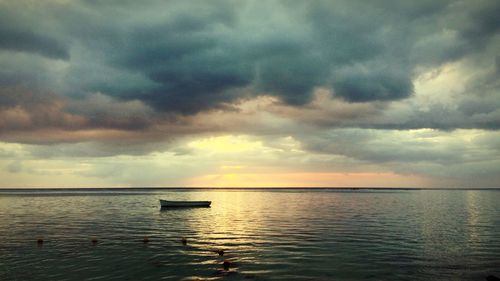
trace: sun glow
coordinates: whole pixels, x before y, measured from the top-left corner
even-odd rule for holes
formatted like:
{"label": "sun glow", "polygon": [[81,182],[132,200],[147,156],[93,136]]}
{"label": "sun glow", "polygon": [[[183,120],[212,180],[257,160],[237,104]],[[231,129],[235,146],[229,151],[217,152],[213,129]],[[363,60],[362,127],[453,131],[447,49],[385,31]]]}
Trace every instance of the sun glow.
{"label": "sun glow", "polygon": [[263,145],[261,141],[254,141],[245,136],[234,136],[231,135],[227,136],[223,136],[211,137],[193,141],[188,144],[187,146],[198,150],[215,152],[216,153],[229,153],[249,151],[262,149]]}

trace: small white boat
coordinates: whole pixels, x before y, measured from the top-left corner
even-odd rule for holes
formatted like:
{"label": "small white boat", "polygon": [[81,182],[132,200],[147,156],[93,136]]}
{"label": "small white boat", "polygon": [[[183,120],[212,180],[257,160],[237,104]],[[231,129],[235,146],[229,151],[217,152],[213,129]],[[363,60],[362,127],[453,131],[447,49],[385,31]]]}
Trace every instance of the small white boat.
{"label": "small white boat", "polygon": [[160,203],[162,208],[167,208],[186,207],[210,207],[211,201],[172,201],[164,200],[160,199]]}

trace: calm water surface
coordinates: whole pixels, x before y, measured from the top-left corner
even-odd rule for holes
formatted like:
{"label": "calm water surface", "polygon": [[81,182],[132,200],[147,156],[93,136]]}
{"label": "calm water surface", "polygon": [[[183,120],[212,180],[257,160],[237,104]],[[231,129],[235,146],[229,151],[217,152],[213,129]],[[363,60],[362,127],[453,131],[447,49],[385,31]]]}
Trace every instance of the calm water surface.
{"label": "calm water surface", "polygon": [[[445,191],[439,190],[387,191],[221,190],[184,191],[180,190],[122,191],[98,191],[17,193],[0,191],[0,280],[313,280],[484,280],[488,274],[500,275],[500,191]],[[181,200],[213,200],[211,208],[160,211],[158,198]],[[223,270],[223,260],[231,262],[230,270]],[[222,257],[213,251],[220,249],[226,251]],[[37,245],[37,238],[44,238],[43,246]],[[181,237],[187,237],[187,246],[181,243]],[[149,243],[143,243],[143,236],[149,237]],[[99,240],[95,246],[90,242],[93,238]]]}

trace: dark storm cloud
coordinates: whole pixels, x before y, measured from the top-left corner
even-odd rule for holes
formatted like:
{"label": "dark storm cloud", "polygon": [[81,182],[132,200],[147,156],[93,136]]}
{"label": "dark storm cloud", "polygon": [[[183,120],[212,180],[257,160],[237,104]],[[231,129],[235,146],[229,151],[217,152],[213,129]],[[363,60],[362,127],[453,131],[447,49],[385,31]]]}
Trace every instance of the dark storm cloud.
{"label": "dark storm cloud", "polygon": [[34,53],[43,56],[54,59],[69,59],[69,50],[65,43],[57,38],[55,38],[42,29],[33,21],[29,21],[29,15],[28,17],[28,21],[25,22],[26,14],[22,15],[22,11],[14,10],[14,5],[5,2],[0,4],[0,49],[10,50],[20,52]]}
{"label": "dark storm cloud", "polygon": [[[295,105],[301,105],[310,101],[312,90],[318,86],[331,86],[338,91],[338,95],[350,101],[394,100],[409,96],[412,91],[410,67],[406,66],[397,75],[379,73],[394,67],[401,70],[401,58],[392,58],[388,53],[388,46],[398,42],[388,42],[381,30],[385,24],[378,13],[370,13],[362,17],[353,17],[351,13],[355,13],[359,4],[352,6],[342,2],[348,9],[347,13],[338,11],[336,5],[320,2],[305,5],[297,2],[303,12],[295,12],[280,2],[271,2],[261,5],[254,2],[244,2],[240,7],[231,2],[221,2],[210,5],[198,3],[200,12],[194,13],[185,8],[196,4],[183,5],[175,2],[172,6],[174,12],[167,17],[152,15],[153,19],[145,23],[128,21],[126,12],[123,18],[113,18],[103,30],[116,30],[116,35],[101,38],[101,42],[93,40],[86,33],[83,43],[99,49],[107,64],[141,73],[153,83],[139,94],[134,89],[113,91],[113,86],[104,87],[105,92],[119,98],[141,98],[160,111],[175,111],[189,114],[215,107],[224,102],[230,102],[238,98],[234,91],[246,87],[280,97],[284,102]],[[345,69],[354,64],[362,65],[364,71],[346,73]],[[96,22],[102,23],[104,15],[97,12],[91,15],[97,18]],[[381,56],[384,60],[384,67],[376,65]],[[96,90],[90,80],[89,90]],[[98,4],[94,3],[91,7],[97,9]],[[398,51],[408,56],[402,49]]]}
{"label": "dark storm cloud", "polygon": [[50,58],[61,59],[69,59],[69,54],[64,45],[52,38],[37,34],[28,30],[9,30],[7,26],[3,25],[0,20],[0,48],[10,50],[25,52],[33,52]]}
{"label": "dark storm cloud", "polygon": [[[459,31],[462,37],[466,38],[470,42],[476,45],[486,44],[493,34],[494,35],[500,31],[500,19],[498,15],[500,12],[500,5],[495,1],[484,1],[472,2],[459,2],[453,8],[456,10],[460,9],[464,12],[464,16],[454,19],[456,20],[451,22],[459,26]],[[455,21],[461,21],[460,23]]]}
{"label": "dark storm cloud", "polygon": [[[435,67],[474,55],[483,58],[491,55],[487,50],[498,44],[499,21],[497,16],[500,6],[497,1],[462,2],[458,1],[275,1],[150,1],[145,2],[129,1],[49,1],[42,3],[25,1],[3,2],[0,20],[0,107],[20,106],[28,109],[31,102],[26,99],[13,101],[12,95],[5,93],[5,89],[22,88],[36,96],[43,96],[51,92],[69,102],[62,110],[86,120],[75,128],[115,128],[129,130],[143,130],[156,122],[155,112],[133,111],[129,114],[116,113],[111,103],[138,103],[153,109],[160,116],[175,114],[194,115],[200,112],[223,108],[233,102],[265,94],[276,97],[285,104],[300,108],[312,101],[315,88],[330,89],[335,97],[351,103],[363,103],[400,101],[411,97],[415,90],[414,79],[422,70]],[[467,98],[457,101],[459,113],[447,114],[449,122],[438,120],[440,110],[428,112],[416,110],[407,114],[411,120],[386,120],[355,124],[351,126],[383,128],[498,128],[497,106],[488,102],[498,95],[497,77],[487,83],[495,89],[475,100],[483,91],[479,86],[467,92],[475,102],[469,102]],[[95,92],[110,98],[104,103],[110,109],[85,110],[83,105]],[[494,53],[494,62],[498,65],[498,55]]]}
{"label": "dark storm cloud", "polygon": [[407,75],[400,73],[390,73],[391,69],[386,71],[374,72],[365,74],[361,72],[344,74],[340,74],[336,77],[337,81],[334,85],[336,94],[352,102],[364,102],[378,100],[392,100],[404,97],[413,92],[413,87],[412,82]]}
{"label": "dark storm cloud", "polygon": [[[499,6],[491,2],[482,3],[468,12],[456,8],[462,4],[444,1],[437,3],[425,1],[420,4],[396,4],[386,1],[368,4],[354,1],[336,3],[321,1],[307,3],[293,2],[296,9],[291,9],[282,2],[275,1],[264,4],[245,2],[240,5],[225,1],[212,4],[191,3],[185,6],[175,2],[172,6],[175,12],[164,18],[159,17],[147,24],[125,23],[132,26],[129,30],[116,29],[122,46],[115,50],[109,63],[118,67],[140,72],[154,83],[141,94],[124,91],[108,93],[121,98],[141,98],[158,110],[180,112],[190,114],[215,107],[224,102],[230,102],[240,97],[236,90],[247,87],[279,97],[287,104],[300,105],[310,102],[312,90],[316,87],[332,87],[337,96],[351,102],[389,101],[409,97],[413,92],[413,69],[421,63],[413,53],[415,44],[432,34],[439,48],[436,55],[432,49],[419,56],[439,56],[434,58],[435,63],[442,63],[459,59],[467,53],[481,48],[497,31],[496,22],[489,14]],[[458,31],[459,38],[447,38],[441,34],[442,27]],[[446,21],[455,14],[464,19],[460,24]],[[193,13],[187,8],[199,4],[199,13]]]}

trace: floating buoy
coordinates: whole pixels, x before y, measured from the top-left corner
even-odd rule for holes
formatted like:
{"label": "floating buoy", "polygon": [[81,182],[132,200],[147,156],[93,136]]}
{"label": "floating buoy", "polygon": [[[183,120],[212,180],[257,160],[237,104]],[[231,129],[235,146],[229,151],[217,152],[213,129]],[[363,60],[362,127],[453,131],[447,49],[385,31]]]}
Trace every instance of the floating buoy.
{"label": "floating buoy", "polygon": [[232,264],[228,261],[226,260],[223,262],[223,266],[224,270],[229,270],[229,269],[231,265]]}
{"label": "floating buoy", "polygon": [[37,244],[40,245],[41,245],[45,242],[44,241],[42,238],[38,238],[37,240]]}
{"label": "floating buoy", "polygon": [[94,237],[91,241],[92,245],[96,245],[98,242],[99,241],[95,238]]}
{"label": "floating buoy", "polygon": [[182,244],[185,245],[187,244],[187,240],[184,236],[181,240]]}
{"label": "floating buoy", "polygon": [[146,235],[143,239],[143,243],[148,243],[149,241],[149,239]]}

